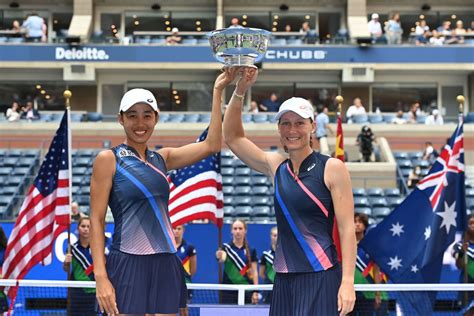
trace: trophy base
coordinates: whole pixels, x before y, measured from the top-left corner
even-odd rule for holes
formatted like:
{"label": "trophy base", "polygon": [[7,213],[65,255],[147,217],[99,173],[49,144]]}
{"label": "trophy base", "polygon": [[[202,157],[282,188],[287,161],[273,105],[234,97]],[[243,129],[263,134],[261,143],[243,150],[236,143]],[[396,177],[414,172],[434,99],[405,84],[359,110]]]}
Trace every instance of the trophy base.
{"label": "trophy base", "polygon": [[255,57],[250,56],[246,55],[232,55],[230,56],[223,56],[224,58],[224,67],[245,67],[258,68],[254,65],[255,61]]}

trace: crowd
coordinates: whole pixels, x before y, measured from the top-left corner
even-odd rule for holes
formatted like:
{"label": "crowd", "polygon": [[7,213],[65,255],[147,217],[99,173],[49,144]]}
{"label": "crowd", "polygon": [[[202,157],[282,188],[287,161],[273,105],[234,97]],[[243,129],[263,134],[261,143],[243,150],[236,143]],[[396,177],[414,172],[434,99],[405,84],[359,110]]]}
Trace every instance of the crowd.
{"label": "crowd", "polygon": [[38,110],[34,108],[34,105],[32,101],[27,101],[25,106],[21,106],[18,101],[13,101],[11,107],[7,109],[5,116],[8,122],[14,122],[22,120],[32,121],[40,119],[40,114]]}
{"label": "crowd", "polygon": [[26,42],[47,42],[47,25],[44,19],[37,14],[38,13],[33,12],[25,18],[25,19],[21,25],[18,20],[14,20],[10,30],[14,32],[10,37],[23,37]]}

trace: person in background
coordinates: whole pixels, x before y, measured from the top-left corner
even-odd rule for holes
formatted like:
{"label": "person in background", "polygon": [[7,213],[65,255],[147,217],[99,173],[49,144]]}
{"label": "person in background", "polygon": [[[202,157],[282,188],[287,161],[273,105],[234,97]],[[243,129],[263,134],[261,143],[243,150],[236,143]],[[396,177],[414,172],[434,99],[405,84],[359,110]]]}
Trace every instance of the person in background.
{"label": "person in background", "polygon": [[304,23],[303,21],[300,31],[303,35],[302,39],[305,44],[316,44],[318,41],[318,35],[316,31],[317,30],[311,29],[310,24],[309,22],[305,21]]}
{"label": "person in background", "polygon": [[318,139],[320,152],[325,155],[329,155],[330,153],[329,147],[327,139],[328,131],[333,135],[333,131],[329,125],[329,121],[328,110],[327,106],[319,105],[317,108],[317,113],[315,121],[316,121],[316,138]]}
{"label": "person in background", "polygon": [[[217,250],[216,257],[219,262],[224,264],[223,284],[251,284],[258,285],[257,254],[255,249],[251,248],[247,240],[247,225],[245,221],[238,219],[232,223],[231,227],[232,241],[229,243],[223,243],[223,249]],[[238,293],[235,291],[222,291],[222,304],[237,304]],[[258,304],[259,298],[258,292],[246,292],[245,299],[246,303]]]}
{"label": "person in background", "polygon": [[385,42],[382,29],[381,24],[379,21],[379,16],[376,12],[371,15],[371,19],[368,23],[368,29],[372,39],[373,44],[374,43],[381,43]]}
{"label": "person in background", "polygon": [[278,97],[276,93],[272,92],[269,99],[264,99],[261,104],[260,107],[263,111],[270,112],[277,112],[280,106],[280,102],[278,101]]}
{"label": "person in background", "polygon": [[443,125],[444,123],[444,121],[438,109],[433,109],[431,115],[428,116],[425,120],[425,124],[428,125]]}
{"label": "person in background", "polygon": [[[191,278],[197,271],[197,253],[195,247],[191,244],[187,243],[183,238],[185,230],[185,225],[179,225],[173,228],[177,251],[176,253],[182,264],[185,272],[185,280],[187,284],[192,282]],[[180,308],[180,316],[188,316],[188,308]],[[192,290],[188,290],[188,303],[192,298]]]}
{"label": "person in background", "polygon": [[231,20],[231,26],[230,24],[229,28],[238,28],[242,27],[239,22],[239,19],[237,17],[233,17]]}
{"label": "person in background", "polygon": [[413,102],[408,113],[408,119],[407,123],[416,124],[417,122],[418,114],[420,111],[420,103],[418,102]]}
{"label": "person in background", "polygon": [[428,141],[424,143],[424,149],[422,159],[424,160],[431,161],[439,156],[439,154],[434,148],[432,142]]}
{"label": "person in background", "polygon": [[[461,271],[459,280],[461,284],[462,283],[474,284],[474,214],[470,214],[467,219],[467,228],[461,241],[454,244],[452,254],[456,261],[457,268]],[[464,301],[467,295],[467,303],[468,303],[474,300],[474,291],[462,292],[461,290],[459,293],[459,300]]]}
{"label": "person in background", "polygon": [[[349,315],[354,316],[383,316],[388,315],[388,296],[386,292],[378,291],[358,291],[353,312]],[[379,267],[361,247],[357,246],[357,254],[354,284],[378,284],[383,283],[383,275],[380,271]],[[366,214],[360,213],[355,213],[354,216],[355,231],[357,244],[364,238],[366,230],[369,226],[368,217]]]}
{"label": "person in background", "polygon": [[77,202],[73,201],[71,204],[71,219],[75,221],[79,221],[80,219],[84,217],[88,217],[87,215],[79,210],[79,206]]}
{"label": "person in background", "polygon": [[179,34],[179,30],[177,27],[173,27],[175,28],[172,28],[171,35],[167,37],[166,38],[166,43],[169,45],[176,45],[181,43],[182,42],[182,38]]}
{"label": "person in background", "polygon": [[26,107],[22,109],[21,119],[25,119],[29,121],[39,120],[40,118],[40,112],[39,114],[38,110],[34,109],[32,101],[27,101]]}
{"label": "person in background", "polygon": [[404,112],[402,110],[398,110],[396,116],[392,122],[392,123],[397,124],[406,124],[407,122],[407,121],[404,117]]}
{"label": "person in background", "polygon": [[[259,276],[263,280],[265,284],[274,284],[276,273],[274,269],[273,264],[275,253],[278,235],[278,231],[276,226],[271,229],[270,234],[271,245],[270,249],[263,251],[260,261],[260,265]],[[272,296],[272,291],[265,291],[263,297],[263,303],[270,304]]]}
{"label": "person in background", "polygon": [[373,161],[372,156],[374,152],[374,148],[373,143],[374,143],[376,139],[370,127],[366,125],[364,125],[361,130],[361,131],[357,137],[356,141],[359,147],[359,151],[360,151],[362,157],[361,161],[364,162],[369,162]]}
{"label": "person in background", "polygon": [[[69,273],[72,265],[72,280],[79,281],[94,281],[93,264],[90,248],[90,219],[87,217],[83,217],[79,219],[78,226],[78,232],[79,236],[78,241],[71,246],[71,253],[66,254],[63,264],[63,270]],[[76,316],[87,316],[95,314],[96,292],[96,288],[70,288],[70,306],[69,315]]]}
{"label": "person in background", "polygon": [[402,38],[403,30],[401,26],[400,17],[399,13],[396,13],[392,14],[391,18],[386,25],[385,28],[387,39],[389,45],[398,45],[402,43]]}
{"label": "person in background", "polygon": [[346,114],[347,122],[349,123],[353,123],[352,119],[354,115],[362,115],[366,114],[366,110],[363,105],[361,99],[358,97],[357,97],[353,99],[353,105],[350,106],[347,110]]}
{"label": "person in background", "polygon": [[20,120],[21,116],[19,103],[17,101],[13,101],[11,108],[8,108],[6,113],[6,117],[9,122],[15,122]]}
{"label": "person in background", "polygon": [[292,32],[292,28],[290,24],[286,24],[284,29],[286,33],[287,32]]}
{"label": "person in background", "polygon": [[422,177],[421,172],[421,167],[420,165],[416,165],[410,172],[408,175],[407,182],[407,187],[411,189],[415,188],[416,184],[420,181]]}
{"label": "person in background", "polygon": [[259,113],[259,107],[257,102],[253,100],[252,100],[250,104],[249,111],[247,112],[252,113]]}
{"label": "person in background", "polygon": [[36,12],[33,12],[32,14],[28,16],[26,20],[24,21],[22,26],[26,31],[26,41],[29,42],[40,42],[42,41],[45,34],[45,23],[43,18],[39,16]]}

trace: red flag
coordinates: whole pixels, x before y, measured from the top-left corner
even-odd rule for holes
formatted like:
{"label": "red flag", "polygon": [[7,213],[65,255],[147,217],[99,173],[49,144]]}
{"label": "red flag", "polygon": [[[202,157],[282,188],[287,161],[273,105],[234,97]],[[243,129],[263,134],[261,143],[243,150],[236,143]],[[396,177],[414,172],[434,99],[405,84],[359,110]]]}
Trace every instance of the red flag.
{"label": "red flag", "polygon": [[[66,111],[64,116],[41,166],[39,172],[22,205],[8,242],[2,271],[4,279],[22,279],[38,263],[45,265],[51,263],[53,240],[69,226],[70,215],[69,163],[68,115]],[[9,291],[9,296],[13,298],[16,291]]]}
{"label": "red flag", "polygon": [[[192,165],[177,170],[169,176],[170,187],[169,208],[170,219],[173,227],[184,224],[193,220],[202,219],[208,219],[214,222],[218,227],[222,227],[223,217],[223,203],[222,180],[220,172],[220,152],[208,157]],[[197,142],[203,141],[207,136],[207,128],[199,138]]]}
{"label": "red flag", "polygon": [[[335,154],[336,158],[344,162],[345,161],[344,144],[343,137],[342,122],[342,118],[340,114],[339,113],[337,122],[336,143]],[[341,249],[339,233],[337,225],[337,221],[334,217],[334,222],[332,235],[337,252],[339,261],[342,262],[342,253]]]}

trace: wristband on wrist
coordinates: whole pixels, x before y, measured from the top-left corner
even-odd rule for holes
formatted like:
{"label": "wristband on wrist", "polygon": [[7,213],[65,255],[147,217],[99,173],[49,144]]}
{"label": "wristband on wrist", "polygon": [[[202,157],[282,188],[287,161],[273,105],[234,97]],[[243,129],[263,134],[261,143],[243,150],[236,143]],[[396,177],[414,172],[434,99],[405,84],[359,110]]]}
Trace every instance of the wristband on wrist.
{"label": "wristband on wrist", "polygon": [[241,95],[237,94],[234,90],[233,95],[234,96],[239,99],[242,100],[244,99],[245,95],[246,94]]}

